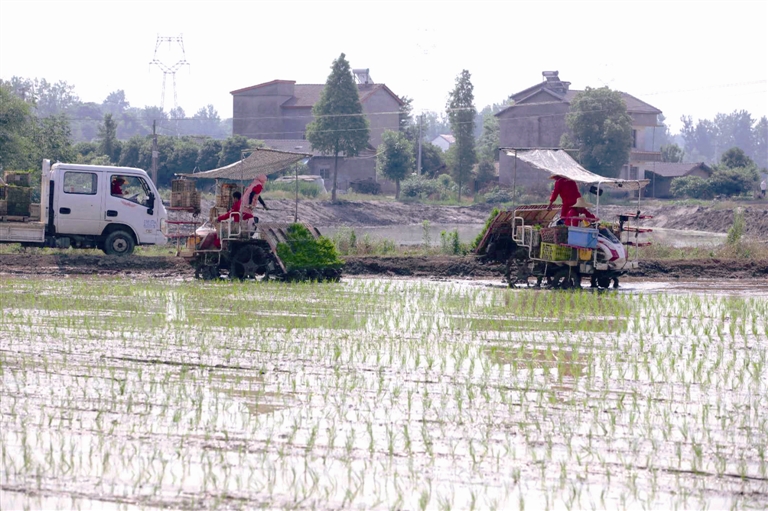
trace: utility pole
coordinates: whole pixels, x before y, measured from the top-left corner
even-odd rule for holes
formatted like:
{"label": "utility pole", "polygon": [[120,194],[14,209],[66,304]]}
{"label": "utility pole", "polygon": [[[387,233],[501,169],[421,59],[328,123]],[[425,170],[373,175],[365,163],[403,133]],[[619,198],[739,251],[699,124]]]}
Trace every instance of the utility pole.
{"label": "utility pole", "polygon": [[158,181],[158,174],[157,176],[158,168],[158,155],[159,155],[157,142],[156,125],[156,120],[153,120],[153,132],[152,155],[152,166],[151,171],[152,175],[152,179],[157,187]]}
{"label": "utility pole", "polygon": [[422,173],[422,126],[423,112],[419,117],[419,124],[418,147],[417,171],[419,177]]}

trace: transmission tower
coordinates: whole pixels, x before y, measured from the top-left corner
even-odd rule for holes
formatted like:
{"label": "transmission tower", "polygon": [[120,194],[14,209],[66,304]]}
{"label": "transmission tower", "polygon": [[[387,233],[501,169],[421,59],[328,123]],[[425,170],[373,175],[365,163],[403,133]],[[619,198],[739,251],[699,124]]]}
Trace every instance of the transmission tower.
{"label": "transmission tower", "polygon": [[[176,79],[175,81],[176,73],[181,67],[190,65],[186,60],[185,52],[183,42],[183,36],[162,36],[158,35],[157,37],[153,60],[150,62],[150,66],[155,65],[163,72],[163,78],[160,107],[164,110],[164,105],[166,85],[166,79],[169,74],[172,78],[174,102],[174,109],[178,108],[177,100]],[[158,51],[163,43],[167,42],[170,51],[176,42],[181,52],[181,58],[175,63],[170,65],[163,62],[158,59]]]}

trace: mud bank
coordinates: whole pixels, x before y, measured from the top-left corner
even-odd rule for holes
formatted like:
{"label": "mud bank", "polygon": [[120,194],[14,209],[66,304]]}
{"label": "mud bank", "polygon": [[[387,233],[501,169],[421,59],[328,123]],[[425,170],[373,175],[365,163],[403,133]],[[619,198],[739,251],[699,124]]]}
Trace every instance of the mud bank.
{"label": "mud bank", "polygon": [[[435,277],[458,277],[475,278],[503,276],[505,272],[505,266],[501,264],[490,264],[473,257],[457,257],[436,256],[432,257],[346,257],[345,275],[377,275]],[[768,260],[751,261],[725,260],[655,260],[641,261],[641,268],[628,274],[633,277],[662,278],[708,279],[717,278],[768,278]]]}
{"label": "mud bank", "polygon": [[[62,275],[119,275],[156,278],[191,277],[195,274],[192,268],[184,259],[173,257],[135,257],[123,258],[107,256],[70,254],[40,255],[16,254],[0,255],[0,274],[39,276]],[[485,278],[502,277],[505,272],[504,264],[488,263],[476,257],[430,256],[396,257],[347,256],[344,274],[350,276],[382,276]],[[644,278],[725,279],[768,278],[768,260],[747,261],[710,259],[706,260],[642,260],[640,269],[631,273],[632,277]]]}

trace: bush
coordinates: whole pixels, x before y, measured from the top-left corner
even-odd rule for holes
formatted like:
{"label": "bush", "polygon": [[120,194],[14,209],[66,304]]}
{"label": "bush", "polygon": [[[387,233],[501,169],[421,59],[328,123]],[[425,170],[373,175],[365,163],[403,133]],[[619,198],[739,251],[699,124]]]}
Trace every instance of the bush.
{"label": "bush", "polygon": [[737,208],[734,212],[733,222],[727,233],[727,239],[726,241],[728,245],[735,245],[740,242],[745,229],[744,211],[740,208]]}
{"label": "bush", "polygon": [[759,176],[755,167],[743,167],[741,168],[724,168],[716,170],[709,179],[711,191],[714,195],[735,196],[742,195],[750,192],[754,190],[759,179]]}
{"label": "bush", "polygon": [[[315,183],[299,181],[299,194],[306,198],[317,198],[321,192],[320,186]],[[281,191],[295,193],[296,186],[294,182],[280,182],[268,181],[264,188],[265,192],[276,191]]]}
{"label": "bush", "polygon": [[712,191],[710,183],[708,180],[698,176],[686,176],[673,179],[670,186],[670,193],[675,197],[684,197],[702,199],[707,199],[712,198]]}
{"label": "bush", "polygon": [[379,195],[381,191],[381,184],[372,180],[368,179],[369,180],[354,181],[350,182],[350,188],[353,190],[351,191],[362,194]]}
{"label": "bush", "polygon": [[513,202],[515,198],[515,195],[511,189],[503,188],[496,186],[484,194],[483,202],[490,204],[499,204]]}
{"label": "bush", "polygon": [[425,178],[421,176],[413,176],[401,182],[401,196],[405,197],[414,198],[426,199],[433,195],[441,193],[441,186],[439,181]]}
{"label": "bush", "polygon": [[322,236],[316,239],[312,235],[307,228],[300,224],[291,224],[288,228],[286,233],[287,243],[279,243],[276,251],[288,270],[324,269],[329,268],[340,269],[343,264],[333,242],[329,239]]}
{"label": "bush", "polygon": [[454,229],[453,231],[441,231],[440,238],[441,236],[441,253],[449,255],[463,255],[468,251],[469,247],[461,243],[459,239],[458,229]]}
{"label": "bush", "polygon": [[332,238],[334,244],[341,255],[383,255],[392,254],[397,252],[397,248],[394,242],[390,239],[384,239],[372,238],[369,234],[364,234],[362,238],[358,238],[356,233],[353,229],[345,227],[336,232]]}

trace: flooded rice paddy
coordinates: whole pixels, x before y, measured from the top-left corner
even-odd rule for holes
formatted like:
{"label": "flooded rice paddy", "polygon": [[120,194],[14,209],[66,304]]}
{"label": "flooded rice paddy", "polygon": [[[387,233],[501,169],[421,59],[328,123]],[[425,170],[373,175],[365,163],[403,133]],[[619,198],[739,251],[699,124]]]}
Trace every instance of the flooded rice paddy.
{"label": "flooded rice paddy", "polygon": [[697,289],[672,293],[640,287],[602,293],[514,290],[454,282],[355,280],[332,285],[142,281],[123,279],[23,279],[6,277],[0,285],[0,507],[111,509],[133,508],[232,509],[264,507],[274,509],[748,509],[768,506],[768,302],[764,296]]}

